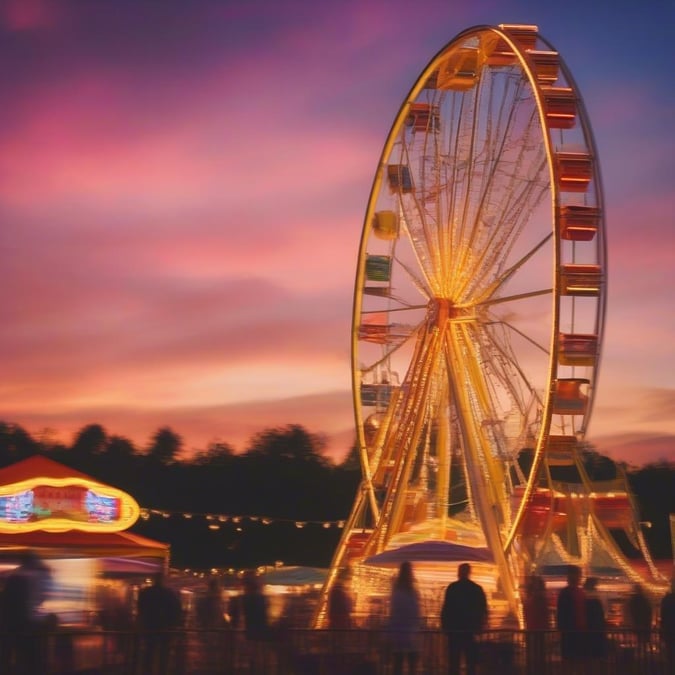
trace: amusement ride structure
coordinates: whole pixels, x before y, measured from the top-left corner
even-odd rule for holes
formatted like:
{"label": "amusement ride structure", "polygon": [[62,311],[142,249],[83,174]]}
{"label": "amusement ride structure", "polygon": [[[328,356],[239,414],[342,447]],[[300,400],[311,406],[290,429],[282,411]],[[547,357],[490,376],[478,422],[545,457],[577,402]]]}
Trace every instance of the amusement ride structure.
{"label": "amusement ride structure", "polygon": [[[571,562],[602,576],[656,585],[662,581],[649,557],[625,478],[618,473],[611,481],[594,482],[584,463],[584,444],[597,385],[604,320],[607,276],[604,210],[598,156],[581,96],[561,56],[533,25],[476,26],[460,33],[430,61],[402,104],[384,146],[368,202],[358,258],[353,310],[352,343],[353,394],[363,481],[334,557],[314,622],[324,622],[327,597],[335,580],[347,571],[359,612],[371,612],[388,594],[392,570],[403,560],[413,561],[428,616],[437,616],[437,604],[459,561],[472,561],[475,577],[506,611],[522,618],[519,587],[527,573],[555,574]],[[643,580],[617,544],[617,532],[645,558],[652,577]]]}

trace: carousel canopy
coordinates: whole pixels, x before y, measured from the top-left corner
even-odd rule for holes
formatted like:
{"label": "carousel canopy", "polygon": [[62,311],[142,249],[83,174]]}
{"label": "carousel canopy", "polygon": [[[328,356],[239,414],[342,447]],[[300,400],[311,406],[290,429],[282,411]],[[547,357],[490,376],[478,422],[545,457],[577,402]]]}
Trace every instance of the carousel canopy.
{"label": "carousel canopy", "polygon": [[365,564],[375,566],[397,566],[404,561],[445,562],[478,562],[491,563],[495,561],[492,554],[487,548],[469,546],[441,540],[428,540],[405,545],[394,549],[389,549],[365,559]]}
{"label": "carousel canopy", "polygon": [[[87,522],[81,509],[82,496],[81,491],[74,495],[62,495],[58,498],[66,504],[64,513],[59,513],[59,528],[54,528],[54,518],[40,519],[34,511],[19,514],[20,518],[8,518],[6,513],[13,497],[12,486],[19,485],[17,489],[25,491],[34,483],[37,491],[42,484],[56,486],[56,490],[67,492],[69,484],[90,486],[93,491],[100,490],[104,495],[114,494],[120,504],[118,510],[133,511],[132,516],[136,515],[138,507],[132,497],[85,474],[41,455],[36,455],[0,469],[0,559],[7,560],[19,556],[24,550],[31,550],[46,558],[86,557],[107,558],[131,558],[162,562],[168,560],[170,549],[168,544],[150,539],[122,529],[125,524],[134,522],[135,517],[129,517],[125,522],[118,518],[97,521],[93,514],[87,514],[93,522]],[[74,517],[70,517],[69,509],[75,512]]]}
{"label": "carousel canopy", "polygon": [[119,556],[139,558],[158,558],[165,559],[169,557],[169,545],[129,532],[86,532],[72,530],[65,532],[53,532],[37,531],[21,533],[0,533],[0,558],[11,557],[25,550],[33,550],[44,558],[65,557],[111,557]]}
{"label": "carousel canopy", "polygon": [[6,485],[40,477],[61,479],[74,478],[93,480],[90,476],[41,455],[35,455],[0,469],[0,485]]}

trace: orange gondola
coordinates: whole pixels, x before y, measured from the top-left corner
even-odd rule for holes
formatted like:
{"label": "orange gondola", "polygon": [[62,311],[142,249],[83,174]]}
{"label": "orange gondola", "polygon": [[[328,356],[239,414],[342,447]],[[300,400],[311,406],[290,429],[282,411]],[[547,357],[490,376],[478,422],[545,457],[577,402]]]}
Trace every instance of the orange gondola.
{"label": "orange gondola", "polygon": [[[549,525],[556,531],[562,528],[567,520],[567,513],[565,509],[565,498],[563,494],[547,488],[536,488],[530,496],[520,528],[521,535],[530,536],[543,535]],[[523,497],[525,486],[517,486],[514,491],[513,499],[515,505],[519,504]]]}

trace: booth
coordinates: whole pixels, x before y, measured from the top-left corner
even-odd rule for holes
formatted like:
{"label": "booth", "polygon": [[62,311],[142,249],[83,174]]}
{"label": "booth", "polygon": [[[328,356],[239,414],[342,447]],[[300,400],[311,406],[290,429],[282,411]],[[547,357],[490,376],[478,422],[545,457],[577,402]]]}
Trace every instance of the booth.
{"label": "booth", "polygon": [[35,554],[47,569],[50,579],[48,596],[42,607],[43,612],[56,615],[62,624],[86,625],[131,610],[136,585],[151,576],[168,571],[169,545],[125,531],[139,518],[140,509],[134,498],[120,490],[43,456],[36,455],[0,470],[0,576],[7,577],[19,564],[26,551]]}

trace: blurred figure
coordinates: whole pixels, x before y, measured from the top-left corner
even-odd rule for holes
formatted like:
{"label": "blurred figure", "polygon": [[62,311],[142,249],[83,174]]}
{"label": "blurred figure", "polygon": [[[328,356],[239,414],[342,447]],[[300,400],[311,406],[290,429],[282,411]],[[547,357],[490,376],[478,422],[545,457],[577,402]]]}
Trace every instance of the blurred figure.
{"label": "blurred figure", "polygon": [[34,551],[25,551],[21,556],[19,565],[9,577],[5,589],[8,596],[7,598],[14,611],[14,616],[8,619],[16,619],[19,623],[35,625],[42,622],[44,618],[41,609],[42,604],[46,598],[51,584],[51,573],[48,567]]}
{"label": "blurred figure", "polygon": [[266,664],[265,660],[267,649],[262,643],[269,641],[271,637],[271,629],[268,616],[268,601],[263,591],[255,571],[247,570],[244,575],[242,582],[242,594],[233,598],[230,613],[234,627],[239,627],[243,622],[244,634],[247,645],[247,651],[250,672],[262,675],[266,672]]}
{"label": "blurred figure", "polygon": [[206,589],[198,595],[195,604],[195,617],[204,656],[208,661],[208,668],[225,667],[225,663],[219,662],[223,660],[227,661],[229,667],[234,657],[233,636],[230,631],[220,630],[228,626],[225,616],[220,580],[216,577],[211,577],[208,581]]}
{"label": "blurred figure", "polygon": [[408,675],[414,675],[419,655],[419,632],[421,628],[421,618],[419,594],[417,590],[411,563],[406,561],[401,564],[397,575],[394,581],[390,599],[390,610],[388,624],[389,637],[392,643],[393,661],[393,675],[402,675],[404,662],[408,663]]}
{"label": "blurred figure", "polygon": [[208,583],[206,593],[198,598],[196,607],[197,623],[200,628],[211,629],[216,629],[224,626],[224,611],[220,583],[217,577],[212,577]]}
{"label": "blurred figure", "polygon": [[643,587],[639,583],[635,583],[631,594],[626,603],[626,622],[628,626],[634,629],[637,642],[638,653],[639,657],[644,657],[647,651],[650,638],[652,623],[652,605]]}
{"label": "blurred figure", "polygon": [[243,593],[233,599],[230,613],[234,627],[238,627],[243,624],[245,637],[249,640],[265,640],[269,638],[270,629],[268,615],[268,601],[263,592],[255,571],[247,570],[243,576],[242,585]]}
{"label": "blurred figure", "polygon": [[580,586],[581,576],[581,568],[576,565],[569,565],[567,569],[567,585],[561,589],[558,595],[556,611],[557,627],[560,633],[560,645],[561,657],[569,666],[580,661],[584,655],[584,637],[586,629],[586,594]]}
{"label": "blurred figure", "polygon": [[605,658],[608,652],[607,629],[604,606],[597,590],[598,579],[595,577],[588,577],[584,584],[584,591],[586,595],[586,625],[587,629],[586,644],[586,654],[590,659],[599,661]]}
{"label": "blurred figure", "polygon": [[486,596],[483,588],[470,579],[471,567],[469,563],[461,563],[458,567],[458,580],[449,584],[445,592],[441,613],[441,628],[446,633],[448,643],[449,675],[459,675],[462,657],[466,663],[466,675],[475,675],[478,652],[475,634],[487,628],[488,612]]}
{"label": "blurred figure", "polygon": [[140,590],[138,596],[138,619],[139,625],[144,634],[144,672],[149,675],[165,675],[168,671],[169,657],[176,638],[172,633],[182,625],[182,609],[177,594],[165,584],[164,575],[158,574],[151,586],[147,586]]}
{"label": "blurred figure", "polygon": [[660,608],[660,624],[661,640],[666,653],[667,675],[675,675],[675,578],[671,580],[670,591],[665,594],[661,601]]}
{"label": "blurred figure", "polygon": [[549,629],[549,613],[545,582],[541,576],[533,575],[528,578],[525,589],[524,612],[526,635],[527,672],[532,675],[538,675],[542,670],[546,661],[545,654],[545,631]]}
{"label": "blurred figure", "polygon": [[6,653],[2,656],[7,664],[14,658],[17,673],[22,674],[38,673],[43,671],[42,658],[44,650],[41,640],[47,628],[47,624],[40,607],[46,598],[51,580],[50,570],[34,552],[26,551],[21,555],[20,563],[7,579],[2,595],[2,624],[7,636]]}
{"label": "blurred figure", "polygon": [[128,640],[128,635],[133,623],[130,604],[117,589],[102,586],[99,590],[98,603],[99,607],[98,616],[98,622],[106,634],[106,648],[112,653],[124,654]]}
{"label": "blurred figure", "polygon": [[341,574],[336,580],[331,589],[328,598],[327,614],[328,624],[328,628],[335,630],[340,630],[349,629],[353,627],[352,615],[353,607],[352,599],[347,590],[344,576]]}

